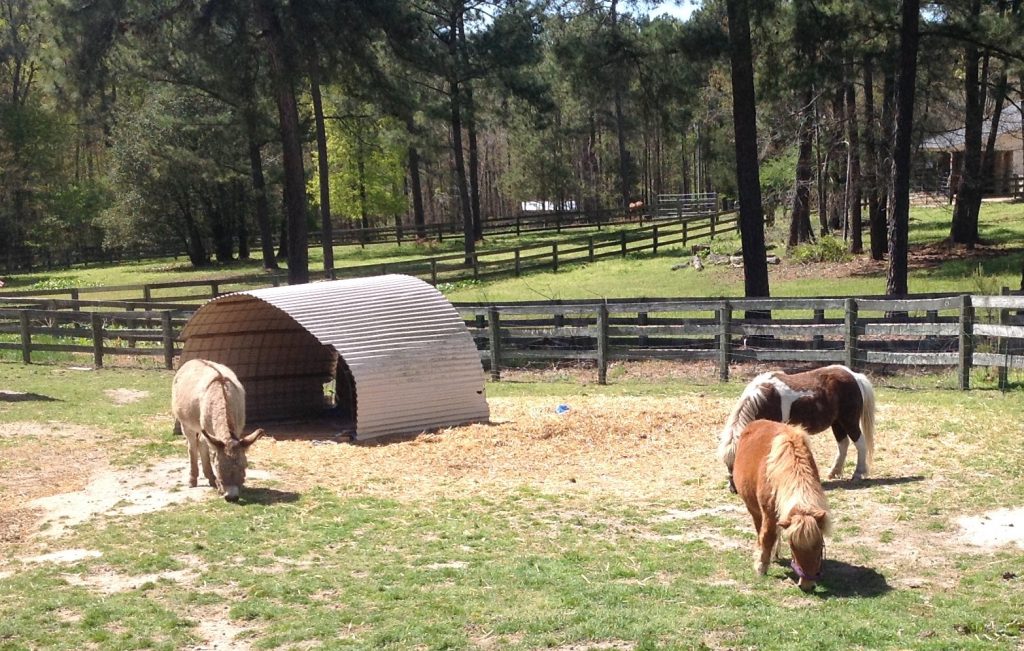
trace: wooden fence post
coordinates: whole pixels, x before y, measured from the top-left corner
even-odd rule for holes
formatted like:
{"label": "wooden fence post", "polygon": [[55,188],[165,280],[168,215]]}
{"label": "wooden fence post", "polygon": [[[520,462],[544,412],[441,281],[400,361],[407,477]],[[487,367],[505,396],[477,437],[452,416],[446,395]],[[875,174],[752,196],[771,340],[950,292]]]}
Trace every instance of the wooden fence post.
{"label": "wooden fence post", "polygon": [[[997,353],[1002,356],[1002,365],[998,367],[998,386],[1000,390],[1006,390],[1008,387],[1008,369],[1006,365],[1008,362],[1008,342],[1006,338],[1001,337],[997,339]],[[1009,323],[1009,309],[999,309],[998,322],[1001,326]],[[1008,296],[1010,293],[1009,287],[1001,287],[1001,296]]]}
{"label": "wooden fence post", "polygon": [[103,365],[103,336],[102,319],[98,313],[94,312],[90,314],[93,343],[94,366],[101,369]]}
{"label": "wooden fence post", "polygon": [[20,328],[23,363],[27,364],[31,364],[31,332],[30,327],[29,314],[27,310],[20,311]]}
{"label": "wooden fence post", "polygon": [[472,263],[473,279],[475,280],[479,278],[479,256],[475,251],[472,255]]}
{"label": "wooden fence post", "polygon": [[845,302],[845,317],[844,328],[845,350],[845,365],[852,370],[856,368],[857,350],[857,330],[858,308],[855,298],[847,298]]}
{"label": "wooden fence post", "polygon": [[79,304],[80,297],[80,293],[78,288],[72,288],[71,291],[71,299],[74,303],[71,309],[75,311],[80,311],[81,308]]}
{"label": "wooden fence post", "polygon": [[626,257],[627,253],[627,236],[625,231],[620,231],[620,241],[621,253],[622,257]]}
{"label": "wooden fence post", "polygon": [[[645,310],[644,312],[638,312],[637,322],[639,326],[648,326],[648,314]],[[648,347],[648,337],[645,333],[638,335],[638,346],[643,347]]]}
{"label": "wooden fence post", "polygon": [[514,276],[518,278],[521,274],[521,250],[517,247],[514,251]]}
{"label": "wooden fence post", "polygon": [[685,247],[688,240],[688,223],[685,218],[681,220],[682,245]]}
{"label": "wooden fence post", "polygon": [[500,332],[499,313],[497,308],[492,306],[488,310],[489,340],[490,362],[490,376],[493,381],[500,381],[501,357],[501,341]]}
{"label": "wooden fence post", "polygon": [[588,261],[593,262],[595,258],[594,247],[594,238],[590,235],[588,238]]}
{"label": "wooden fence post", "polygon": [[598,383],[602,385],[607,385],[607,372],[609,348],[609,316],[607,304],[602,303],[598,306],[597,325],[598,330],[597,334],[598,374]]}
{"label": "wooden fence post", "polygon": [[973,311],[970,295],[962,295],[961,300],[959,322],[959,349],[958,386],[960,390],[970,390],[970,375],[973,359]]}
{"label": "wooden fence post", "polygon": [[652,253],[657,254],[659,244],[659,240],[658,225],[654,224],[652,228]]}
{"label": "wooden fence post", "polygon": [[171,311],[165,311],[161,313],[162,329],[162,334],[164,353],[165,368],[169,369],[173,369],[174,344],[171,315]]}
{"label": "wooden fence post", "polygon": [[552,247],[552,271],[557,273],[558,269],[558,265],[559,261],[558,256],[558,244],[553,242]]}
{"label": "wooden fence post", "polygon": [[151,302],[151,298],[152,292],[150,285],[147,284],[143,286],[143,300],[146,302]]}
{"label": "wooden fence post", "polygon": [[216,298],[219,294],[219,282],[210,282],[211,292],[211,298]]}
{"label": "wooden fence post", "polygon": [[[824,336],[819,334],[820,335],[814,335],[812,342],[812,349],[817,350],[823,347],[822,346],[824,341]],[[824,323],[824,317],[825,313],[824,309],[815,309],[813,318],[814,322],[819,324]]]}
{"label": "wooden fence post", "polygon": [[437,260],[434,258],[430,258],[430,269],[431,285],[436,287],[437,283]]}
{"label": "wooden fence post", "polygon": [[719,325],[719,378],[720,382],[727,382],[729,378],[729,364],[731,353],[731,306],[729,302],[725,301],[718,311]]}

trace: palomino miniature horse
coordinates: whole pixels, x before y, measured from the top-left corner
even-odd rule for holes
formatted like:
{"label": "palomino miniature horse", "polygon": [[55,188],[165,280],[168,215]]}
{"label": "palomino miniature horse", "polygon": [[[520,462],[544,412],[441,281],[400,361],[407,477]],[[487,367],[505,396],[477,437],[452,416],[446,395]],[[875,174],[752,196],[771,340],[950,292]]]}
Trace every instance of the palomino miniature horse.
{"label": "palomino miniature horse", "polygon": [[816,434],[831,426],[838,445],[838,451],[829,474],[829,478],[839,478],[842,474],[850,439],[854,441],[858,453],[857,464],[852,479],[863,479],[869,472],[874,450],[875,418],[875,400],[873,388],[867,377],[841,365],[833,365],[805,372],[790,374],[779,371],[768,372],[757,376],[748,384],[729,417],[721,434],[718,454],[730,473],[730,489],[735,490],[731,477],[737,441],[746,425],[759,418],[799,425],[810,434]]}
{"label": "palomino miniature horse", "polygon": [[798,586],[809,593],[821,576],[824,557],[824,535],[830,528],[830,519],[827,502],[806,433],[803,429],[768,420],[756,420],[745,428],[736,447],[734,474],[736,488],[752,517],[758,536],[758,549],[755,555],[754,569],[760,575],[764,575],[771,559],[777,551],[779,529],[787,540],[792,552],[791,567],[798,577]]}
{"label": "palomino miniature horse", "polygon": [[244,483],[247,464],[246,453],[250,445],[262,436],[265,431],[258,429],[247,436],[240,437],[245,425],[245,393],[242,385],[232,370],[225,366],[208,360],[193,359],[183,364],[176,374],[172,384],[172,414],[181,427],[187,441],[190,465],[189,486],[196,487],[198,478],[198,460],[201,459],[204,474],[210,485],[217,488],[228,502],[238,501],[240,488]]}

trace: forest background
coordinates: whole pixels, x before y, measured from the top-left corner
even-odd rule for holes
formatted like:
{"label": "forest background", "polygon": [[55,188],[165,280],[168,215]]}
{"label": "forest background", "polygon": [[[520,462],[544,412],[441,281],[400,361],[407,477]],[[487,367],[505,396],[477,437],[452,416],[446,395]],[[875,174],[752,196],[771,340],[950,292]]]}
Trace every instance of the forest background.
{"label": "forest background", "polygon": [[[1024,45],[1019,0],[963,0],[848,3],[831,0],[709,0],[680,17],[652,11],[653,3],[606,0],[523,1],[399,0],[368,2],[286,1],[0,0],[0,257],[9,264],[43,250],[58,259],[73,249],[184,250],[195,267],[259,255],[268,270],[285,260],[292,283],[309,280],[309,232],[329,242],[335,229],[402,224],[426,237],[430,223],[459,223],[467,256],[474,251],[486,220],[517,213],[525,201],[590,215],[653,203],[658,194],[712,192],[742,202],[747,295],[767,294],[749,260],[762,257],[751,235],[766,221],[787,220],[793,246],[834,232],[856,253],[863,249],[862,230],[874,260],[905,258],[907,196],[912,189],[941,187],[945,173],[917,148],[928,135],[964,128],[964,155],[956,186],[943,189],[957,198],[950,219],[950,241],[969,246],[978,243],[978,215],[993,139],[1003,107],[1019,104]],[[890,293],[905,288],[905,269],[890,269]],[[901,136],[908,154],[900,182],[898,146]],[[737,95],[737,83],[747,70],[751,92]],[[743,196],[743,179],[755,181],[757,193]],[[324,246],[323,267],[333,266],[333,251]]]}

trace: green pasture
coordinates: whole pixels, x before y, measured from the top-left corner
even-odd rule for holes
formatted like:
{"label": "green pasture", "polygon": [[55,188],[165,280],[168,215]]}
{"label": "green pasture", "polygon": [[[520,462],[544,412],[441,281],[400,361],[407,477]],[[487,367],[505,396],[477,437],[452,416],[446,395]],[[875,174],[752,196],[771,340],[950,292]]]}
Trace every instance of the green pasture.
{"label": "green pasture", "polygon": [[[744,517],[708,513],[689,520],[665,519],[666,512],[740,504],[721,487],[695,484],[693,460],[678,463],[679,496],[666,499],[544,490],[528,479],[502,490],[456,492],[419,500],[386,497],[357,486],[318,485],[314,477],[284,477],[268,482],[250,481],[238,505],[214,498],[143,515],[100,518],[78,527],[66,538],[0,546],[0,649],[182,649],[202,639],[203,612],[217,611],[240,635],[234,642],[260,649],[558,649],[565,650],[747,648],[770,649],[1019,649],[1024,639],[1024,550],[1008,546],[983,553],[956,542],[959,516],[1024,504],[1024,443],[1020,423],[1021,392],[889,389],[881,379],[878,394],[881,411],[877,481],[860,486],[832,485],[828,493],[836,521],[825,578],[812,596],[798,592],[780,563],[759,579],[752,572],[753,531]],[[103,445],[115,467],[146,466],[170,455],[185,464],[184,442],[171,435],[166,410],[171,373],[157,370],[92,370],[0,363],[0,389],[33,394],[33,400],[0,400],[0,425],[17,422],[61,423],[102,429]],[[706,386],[669,378],[627,379],[603,388],[568,374],[487,384],[489,397],[519,400],[551,396],[573,405],[584,396],[602,395],[689,401],[739,393],[742,383]],[[195,579],[183,584],[162,577],[111,593],[91,588],[82,581],[94,575],[140,576],[173,571],[194,572]],[[47,551],[78,548],[101,551],[103,556],[66,565],[22,560],[40,547]],[[151,395],[130,405],[111,405],[103,392],[123,387],[146,391]],[[0,436],[0,449],[37,444],[42,460],[51,441],[30,435],[29,441]],[[0,456],[0,478],[19,473]],[[723,546],[715,536],[743,541],[740,547]],[[705,539],[687,539],[692,531],[711,532]]]}
{"label": "green pasture", "polygon": [[[742,270],[727,266],[706,265],[700,273],[690,266],[691,254],[677,246],[659,249],[658,254],[641,253],[589,263],[563,263],[558,272],[532,271],[520,277],[444,284],[439,288],[453,301],[492,301],[627,297],[742,296],[743,290]],[[1024,204],[986,202],[981,209],[980,232],[985,245],[973,255],[959,253],[913,265],[908,277],[911,293],[948,292],[995,293],[1002,287],[1019,288],[1024,247]],[[830,262],[809,262],[824,257],[830,260],[843,245],[816,244],[786,251],[787,224],[780,220],[766,232],[770,253],[782,257],[783,265],[769,267],[772,296],[872,295],[885,293],[886,263],[869,263],[867,255],[841,256],[844,265],[864,264],[842,272],[828,269]],[[18,275],[5,279],[9,289],[108,286],[219,278],[261,273],[262,266],[258,260],[195,269],[184,259],[161,259],[110,266],[88,266],[66,270]],[[460,253],[462,241],[454,236],[441,242],[340,246],[333,249],[337,268]],[[948,236],[951,207],[913,208],[909,227],[912,247],[940,243]],[[481,251],[497,251],[519,246],[550,242],[566,243],[617,229],[579,230],[488,238],[477,245]],[[731,233],[707,242],[715,253],[732,254],[739,253],[739,234]],[[313,277],[322,266],[322,250],[310,248],[310,267]],[[869,246],[869,234],[865,232],[865,249]]]}

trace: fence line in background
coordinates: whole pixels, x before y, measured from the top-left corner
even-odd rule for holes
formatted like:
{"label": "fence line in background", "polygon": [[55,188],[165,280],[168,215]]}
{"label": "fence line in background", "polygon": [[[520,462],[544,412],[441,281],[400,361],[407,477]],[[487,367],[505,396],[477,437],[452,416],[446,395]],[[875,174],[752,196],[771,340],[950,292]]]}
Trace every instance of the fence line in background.
{"label": "fence line in background", "polygon": [[[596,303],[580,301],[456,305],[478,345],[482,359],[494,381],[500,379],[502,369],[537,362],[585,361],[596,365],[599,382],[606,383],[609,363],[650,359],[716,362],[718,378],[727,382],[732,364],[751,362],[814,364],[843,363],[856,369],[879,365],[956,367],[959,388],[969,390],[972,367],[999,368],[999,386],[1007,387],[1007,370],[1024,368],[1024,296],[1011,296],[1006,290],[1001,296],[944,295],[908,297],[733,299],[619,299]],[[151,356],[161,358],[168,369],[181,351],[177,338],[194,309],[92,311],[69,305],[61,309],[0,309],[0,350],[19,350],[23,363],[32,363],[34,354],[49,352],[92,354],[94,366],[101,367],[107,355]],[[769,312],[772,318],[746,319],[743,312]]]}
{"label": "fence line in background", "polygon": [[[655,222],[636,229],[576,238],[560,242],[552,241],[505,249],[474,253],[467,265],[464,252],[388,263],[376,263],[335,268],[326,275],[332,278],[352,278],[391,273],[400,273],[415,276],[434,285],[503,275],[516,276],[529,271],[541,269],[557,271],[561,265],[650,251],[656,253],[661,248],[678,245],[738,230],[737,213],[730,213],[691,217],[669,222]],[[159,308],[167,304],[186,303],[194,304],[228,292],[287,283],[287,273],[265,273],[231,277],[103,287],[88,287],[46,290],[20,290],[0,291],[0,305],[30,307],[29,300],[35,301],[31,307],[53,307],[46,300],[82,300],[83,296],[98,294],[118,295],[117,300],[99,301],[106,306],[115,303],[131,303],[135,309]]]}

